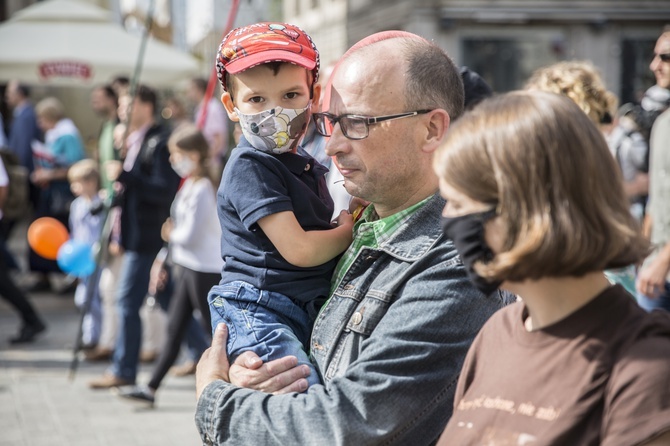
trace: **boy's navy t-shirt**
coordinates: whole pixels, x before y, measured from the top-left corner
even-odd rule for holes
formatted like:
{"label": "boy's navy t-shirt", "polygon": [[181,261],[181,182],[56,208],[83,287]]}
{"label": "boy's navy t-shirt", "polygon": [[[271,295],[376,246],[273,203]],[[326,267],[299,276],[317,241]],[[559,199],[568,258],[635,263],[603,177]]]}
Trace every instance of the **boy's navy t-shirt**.
{"label": "boy's navy t-shirt", "polygon": [[238,280],[247,282],[260,289],[284,294],[298,303],[306,304],[316,298],[328,296],[331,277],[338,258],[316,267],[306,268],[294,266],[285,260],[263,232],[257,222],[264,217],[283,211],[292,211],[302,228],[307,231],[332,229],[331,218],[333,211],[333,202],[328,192],[324,176],[328,170],[312,158],[290,153],[275,155],[253,149],[245,139],[241,138],[240,143],[232,152],[225,168],[217,195],[218,215],[222,230],[221,251],[224,262],[221,284]]}

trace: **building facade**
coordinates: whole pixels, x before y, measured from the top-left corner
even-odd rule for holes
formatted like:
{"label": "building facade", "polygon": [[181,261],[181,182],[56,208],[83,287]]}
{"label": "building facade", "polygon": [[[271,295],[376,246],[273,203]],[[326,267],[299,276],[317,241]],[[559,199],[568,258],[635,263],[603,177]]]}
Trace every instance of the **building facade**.
{"label": "building facade", "polygon": [[327,68],[333,65],[352,43],[347,34],[347,0],[283,0],[282,9],[284,21],[294,24],[302,28],[311,36],[320,52],[322,72],[327,73]]}
{"label": "building facade", "polygon": [[558,61],[571,59],[590,60],[600,69],[609,89],[619,95],[622,102],[635,101],[654,81],[648,66],[652,56],[654,43],[665,24],[670,24],[670,1],[619,0],[349,0],[284,0],[285,19],[303,26],[311,33],[320,47],[329,49],[334,44],[339,48],[332,53],[340,53],[363,37],[379,31],[397,29],[411,31],[434,41],[447,51],[459,65],[467,65],[482,75],[497,92],[520,88],[535,68]]}

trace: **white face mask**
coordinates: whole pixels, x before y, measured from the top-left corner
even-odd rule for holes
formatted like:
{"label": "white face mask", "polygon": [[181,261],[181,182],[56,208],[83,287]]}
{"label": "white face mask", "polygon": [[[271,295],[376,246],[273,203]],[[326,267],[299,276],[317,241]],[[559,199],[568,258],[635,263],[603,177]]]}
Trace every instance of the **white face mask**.
{"label": "white face mask", "polygon": [[266,152],[278,154],[291,151],[295,146],[307,127],[309,105],[302,109],[287,109],[278,107],[253,114],[243,114],[236,107],[235,110],[240,120],[240,125],[245,138],[255,149]]}
{"label": "white face mask", "polygon": [[194,172],[197,167],[197,163],[190,158],[185,156],[182,156],[179,161],[171,164],[173,169],[180,177],[185,178],[189,176]]}

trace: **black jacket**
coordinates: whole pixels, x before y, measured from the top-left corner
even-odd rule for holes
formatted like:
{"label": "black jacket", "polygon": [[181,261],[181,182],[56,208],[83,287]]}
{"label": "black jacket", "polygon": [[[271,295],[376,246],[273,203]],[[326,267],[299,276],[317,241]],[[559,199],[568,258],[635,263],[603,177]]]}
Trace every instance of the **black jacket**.
{"label": "black jacket", "polygon": [[124,185],[123,198],[121,202],[121,244],[125,250],[146,253],[158,252],[163,244],[160,234],[162,225],[169,216],[171,204],[177,191],[180,182],[180,178],[170,165],[167,141],[170,133],[168,128],[156,124],[147,131],[136,160],[130,172],[122,171],[117,180]]}

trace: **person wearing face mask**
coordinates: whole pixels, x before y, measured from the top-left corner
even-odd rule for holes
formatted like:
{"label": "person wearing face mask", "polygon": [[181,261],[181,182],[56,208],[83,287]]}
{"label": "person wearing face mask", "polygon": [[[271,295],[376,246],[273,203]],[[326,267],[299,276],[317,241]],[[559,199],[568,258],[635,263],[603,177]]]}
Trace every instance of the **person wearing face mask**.
{"label": "person wearing face mask", "polygon": [[222,102],[231,120],[240,123],[243,135],[238,145],[233,151],[224,171],[218,193],[217,206],[222,231],[221,254],[224,261],[220,284],[212,288],[208,296],[213,330],[223,321],[231,332],[227,347],[231,362],[244,351],[253,351],[265,361],[291,355],[297,356],[300,363],[311,367],[310,384],[319,383],[319,378],[306,353],[313,320],[328,294],[331,277],[339,256],[351,243],[353,220],[347,210],[340,213],[335,227],[331,222],[333,202],[328,192],[324,175],[328,170],[312,158],[297,152],[298,144],[305,132],[310,116],[310,105],[319,101],[320,87],[317,83],[319,68],[319,54],[310,37],[296,26],[279,23],[259,23],[232,30],[223,40],[219,48],[216,66],[219,79],[223,87]]}
{"label": "person wearing face mask", "polygon": [[223,263],[217,248],[221,237],[221,232],[216,213],[216,196],[214,187],[209,175],[208,157],[209,145],[202,132],[193,124],[183,124],[174,130],[168,141],[171,167],[184,179],[172,205],[171,215],[162,228],[162,237],[169,245],[172,280],[174,287],[168,310],[167,335],[156,365],[147,385],[128,386],[120,389],[119,396],[131,400],[154,404],[156,391],[178,356],[181,343],[185,337],[193,312],[198,309],[203,331],[208,334],[210,325],[210,314],[207,302],[207,293],[219,280]]}
{"label": "person wearing face mask", "polygon": [[640,261],[650,249],[628,207],[621,175],[602,134],[572,100],[545,91],[512,92],[486,101],[454,123],[435,157],[433,166],[440,179],[440,192],[447,201],[443,214],[444,233],[453,240],[474,283],[481,287],[499,286],[520,296],[522,300],[499,311],[487,321],[470,348],[457,384],[453,414],[437,445],[468,444],[544,444],[665,445],[670,443],[670,388],[667,381],[670,374],[670,315],[664,312],[646,313],[621,285],[609,283],[603,271]]}

